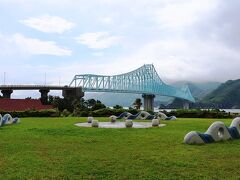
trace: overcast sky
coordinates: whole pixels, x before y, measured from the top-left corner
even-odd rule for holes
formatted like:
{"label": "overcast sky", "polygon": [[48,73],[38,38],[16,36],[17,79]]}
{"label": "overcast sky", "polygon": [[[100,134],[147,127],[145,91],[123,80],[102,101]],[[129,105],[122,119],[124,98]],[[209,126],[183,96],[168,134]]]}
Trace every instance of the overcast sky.
{"label": "overcast sky", "polygon": [[69,84],[75,74],[89,73],[110,75],[127,72],[146,64],[153,63],[161,78],[168,83],[176,81],[192,81],[196,82],[215,81],[222,82],[229,79],[236,79],[240,78],[240,1],[236,0],[110,0],[43,0],[39,1],[31,0],[0,0],[0,60],[1,64],[0,79],[2,85],[4,72],[6,72],[6,84],[43,84],[46,72],[47,84]]}

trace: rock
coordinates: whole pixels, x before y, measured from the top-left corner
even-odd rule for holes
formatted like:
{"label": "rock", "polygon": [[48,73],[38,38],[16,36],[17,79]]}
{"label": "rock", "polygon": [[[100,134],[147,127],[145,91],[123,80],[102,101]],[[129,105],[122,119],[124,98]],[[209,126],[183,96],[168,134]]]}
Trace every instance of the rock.
{"label": "rock", "polygon": [[152,126],[159,126],[160,122],[158,119],[153,119],[152,122]]}
{"label": "rock", "polygon": [[109,117],[109,118],[112,123],[116,122],[117,117],[113,115]]}
{"label": "rock", "polygon": [[125,121],[125,125],[127,128],[131,128],[133,125],[133,124],[132,120],[127,120]]}
{"label": "rock", "polygon": [[98,120],[92,120],[92,127],[99,127],[99,125]]}
{"label": "rock", "polygon": [[214,141],[218,142],[219,141],[224,141],[230,139],[231,139],[231,135],[229,133],[227,128],[223,122],[217,121],[218,122],[214,122],[208,129],[205,133],[206,134],[211,135],[214,140]]}
{"label": "rock", "polygon": [[184,143],[189,144],[203,144],[205,143],[196,131],[193,131],[189,132],[189,133],[185,135],[184,139]]}
{"label": "rock", "polygon": [[95,119],[92,117],[88,117],[87,122],[89,123],[93,123],[91,122]]}

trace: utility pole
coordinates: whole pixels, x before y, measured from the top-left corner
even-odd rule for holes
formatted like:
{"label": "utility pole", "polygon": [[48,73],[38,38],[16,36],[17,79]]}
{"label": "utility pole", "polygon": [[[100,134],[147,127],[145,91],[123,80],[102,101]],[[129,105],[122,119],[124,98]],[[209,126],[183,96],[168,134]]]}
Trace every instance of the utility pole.
{"label": "utility pole", "polygon": [[45,74],[45,79],[44,84],[46,87],[46,71]]}
{"label": "utility pole", "polygon": [[6,83],[6,72],[4,72],[3,84],[5,85]]}

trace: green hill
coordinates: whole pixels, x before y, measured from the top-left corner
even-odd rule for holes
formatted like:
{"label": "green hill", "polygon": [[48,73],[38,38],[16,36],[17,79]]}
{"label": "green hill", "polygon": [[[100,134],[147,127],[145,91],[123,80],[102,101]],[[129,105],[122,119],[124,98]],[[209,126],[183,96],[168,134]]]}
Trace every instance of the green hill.
{"label": "green hill", "polygon": [[180,88],[185,85],[189,85],[188,86],[192,94],[198,102],[200,100],[205,96],[217,88],[221,83],[217,82],[206,82],[202,83],[192,82],[182,81],[178,81],[180,82],[176,82],[172,84],[175,87]]}
{"label": "green hill", "polygon": [[222,84],[216,89],[204,97],[201,101],[201,103],[207,104],[211,104],[219,108],[240,108],[240,79],[236,80],[230,80]]}

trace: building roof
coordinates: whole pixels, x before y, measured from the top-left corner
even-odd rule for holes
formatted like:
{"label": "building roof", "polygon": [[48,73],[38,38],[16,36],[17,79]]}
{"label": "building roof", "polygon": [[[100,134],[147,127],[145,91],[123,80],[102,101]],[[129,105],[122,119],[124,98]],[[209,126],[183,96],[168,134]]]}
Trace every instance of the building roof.
{"label": "building roof", "polygon": [[0,98],[0,110],[6,111],[9,112],[18,111],[35,110],[40,110],[53,109],[53,106],[51,105],[43,105],[40,100],[36,99],[10,99]]}

